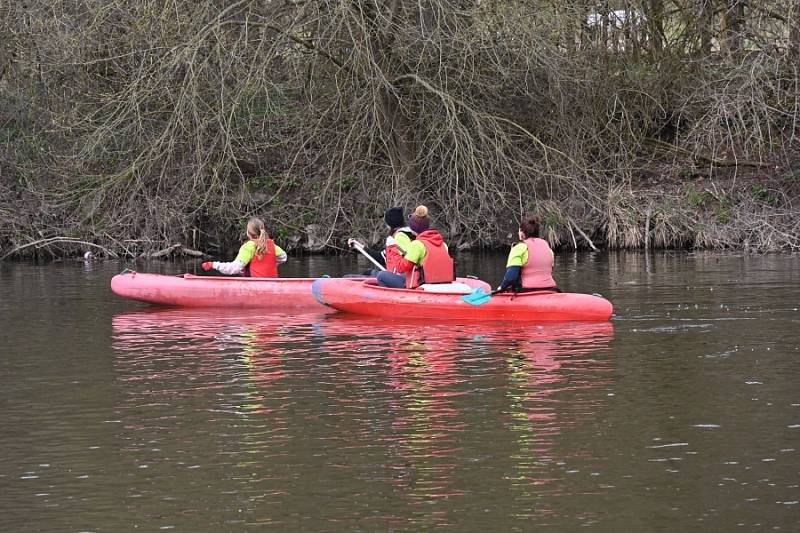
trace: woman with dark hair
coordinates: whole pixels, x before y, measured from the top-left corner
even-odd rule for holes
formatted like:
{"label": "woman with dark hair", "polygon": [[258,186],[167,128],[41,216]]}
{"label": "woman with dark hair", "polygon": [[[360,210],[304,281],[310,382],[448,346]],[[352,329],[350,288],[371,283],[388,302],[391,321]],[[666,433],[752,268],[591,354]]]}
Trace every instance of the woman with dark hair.
{"label": "woman with dark hair", "polygon": [[526,292],[544,290],[550,290],[560,292],[552,276],[552,270],[554,262],[554,255],[547,241],[539,238],[540,223],[537,216],[526,216],[520,224],[518,235],[521,242],[512,247],[507,260],[505,276],[497,290],[502,291],[510,289],[516,292]]}
{"label": "woman with dark hair", "polygon": [[392,207],[385,212],[384,219],[385,223],[389,226],[390,230],[385,243],[385,258],[386,268],[388,272],[396,272],[399,262],[415,237],[415,234],[405,221],[404,213],[401,207]]}

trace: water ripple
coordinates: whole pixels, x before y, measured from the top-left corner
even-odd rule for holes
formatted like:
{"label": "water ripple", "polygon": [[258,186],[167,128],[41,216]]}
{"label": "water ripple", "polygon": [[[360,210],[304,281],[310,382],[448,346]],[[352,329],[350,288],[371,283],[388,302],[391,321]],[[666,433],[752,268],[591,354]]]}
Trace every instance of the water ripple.
{"label": "water ripple", "polygon": [[[596,357],[606,351],[614,329],[610,323],[553,325],[449,324],[445,326],[405,321],[395,322],[327,315],[284,316],[175,310],[118,315],[113,319],[115,366],[124,392],[114,414],[124,422],[120,437],[129,443],[126,448],[133,463],[168,471],[179,456],[183,473],[191,463],[195,471],[230,469],[228,490],[252,502],[256,493],[287,499],[299,488],[291,481],[323,469],[327,480],[315,490],[333,492],[356,479],[379,493],[392,492],[411,506],[464,496],[468,492],[462,481],[464,459],[479,464],[495,461],[491,443],[499,429],[512,437],[502,442],[509,489],[527,513],[540,513],[535,489],[558,482],[549,472],[558,456],[554,448],[558,435],[591,416],[607,396],[590,394],[593,389],[611,384],[609,360]],[[410,521],[421,526],[451,524],[449,516],[424,514]]]}

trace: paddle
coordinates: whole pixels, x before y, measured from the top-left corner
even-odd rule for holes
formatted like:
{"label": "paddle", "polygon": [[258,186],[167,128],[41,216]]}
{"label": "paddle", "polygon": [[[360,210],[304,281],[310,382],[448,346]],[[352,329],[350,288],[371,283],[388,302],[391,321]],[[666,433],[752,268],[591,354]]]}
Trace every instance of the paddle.
{"label": "paddle", "polygon": [[[467,303],[478,306],[490,301],[493,295],[511,290],[508,286],[507,288],[500,290],[494,290],[489,293],[485,293],[482,288],[477,288],[471,293],[460,298]],[[556,288],[539,288],[535,289],[527,289],[522,292],[528,294],[540,291],[543,293],[560,293],[561,291]],[[513,300],[518,292],[512,292],[511,300]],[[597,293],[593,293],[594,296],[603,297]]]}
{"label": "paddle", "polygon": [[381,271],[386,271],[386,268],[383,266],[368,253],[360,242],[354,239],[349,239],[348,242],[349,245],[357,250],[361,253]]}
{"label": "paddle", "polygon": [[482,288],[478,288],[474,290],[474,291],[467,295],[462,296],[461,300],[469,304],[477,306],[481,305],[490,301],[493,295],[494,295],[501,291],[491,291],[490,293],[486,293]]}

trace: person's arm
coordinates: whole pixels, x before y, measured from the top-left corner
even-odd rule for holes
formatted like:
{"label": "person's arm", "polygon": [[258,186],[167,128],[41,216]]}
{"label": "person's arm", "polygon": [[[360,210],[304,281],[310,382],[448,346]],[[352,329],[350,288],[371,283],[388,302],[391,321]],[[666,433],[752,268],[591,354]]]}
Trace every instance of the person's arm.
{"label": "person's arm", "polygon": [[401,253],[405,253],[409,248],[412,242],[411,238],[403,231],[397,231],[392,237],[388,237],[386,245],[389,246],[391,240],[391,244],[396,244]]}
{"label": "person's arm", "polygon": [[502,291],[514,286],[518,286],[520,279],[522,266],[527,263],[528,257],[527,245],[524,243],[518,243],[511,248],[507,261],[505,275],[497,291]]}
{"label": "person's arm", "polygon": [[425,246],[419,241],[412,241],[403,255],[398,264],[397,271],[399,273],[410,272],[423,261],[425,253]]}
{"label": "person's arm", "polygon": [[[378,250],[361,245],[364,252],[370,257],[380,264],[385,267],[386,263],[386,258],[384,250]],[[352,249],[358,252],[354,245],[356,243],[360,244],[358,240],[352,239],[348,239],[348,246]]]}
{"label": "person's arm", "polygon": [[386,263],[385,258],[385,254],[383,250],[378,250],[371,248],[364,248],[365,252],[371,257],[379,263],[385,267]]}
{"label": "person's arm", "polygon": [[227,275],[237,275],[242,273],[246,265],[251,261],[255,251],[255,243],[251,241],[248,241],[241,246],[235,259],[231,262],[213,262],[212,267],[221,273]]}
{"label": "person's arm", "polygon": [[514,286],[518,285],[520,277],[521,271],[521,266],[511,266],[506,268],[506,271],[503,279],[500,285],[497,290],[500,291],[504,291]]}
{"label": "person's arm", "polygon": [[281,264],[285,263],[288,259],[286,252],[276,245],[275,244],[276,263]]}
{"label": "person's arm", "polygon": [[218,262],[216,261],[212,263],[212,267],[221,273],[227,275],[237,275],[242,273],[244,268],[246,265],[237,260],[230,262]]}

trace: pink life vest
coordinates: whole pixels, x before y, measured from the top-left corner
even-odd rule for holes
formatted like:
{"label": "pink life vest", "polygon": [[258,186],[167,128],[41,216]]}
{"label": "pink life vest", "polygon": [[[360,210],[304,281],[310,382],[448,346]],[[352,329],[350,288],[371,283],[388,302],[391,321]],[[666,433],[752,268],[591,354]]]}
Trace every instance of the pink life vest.
{"label": "pink life vest", "polygon": [[528,260],[526,264],[522,266],[521,273],[521,282],[522,288],[547,288],[556,287],[556,283],[552,276],[553,255],[549,245],[545,240],[538,238],[529,238],[524,241],[527,246],[528,252]]}

